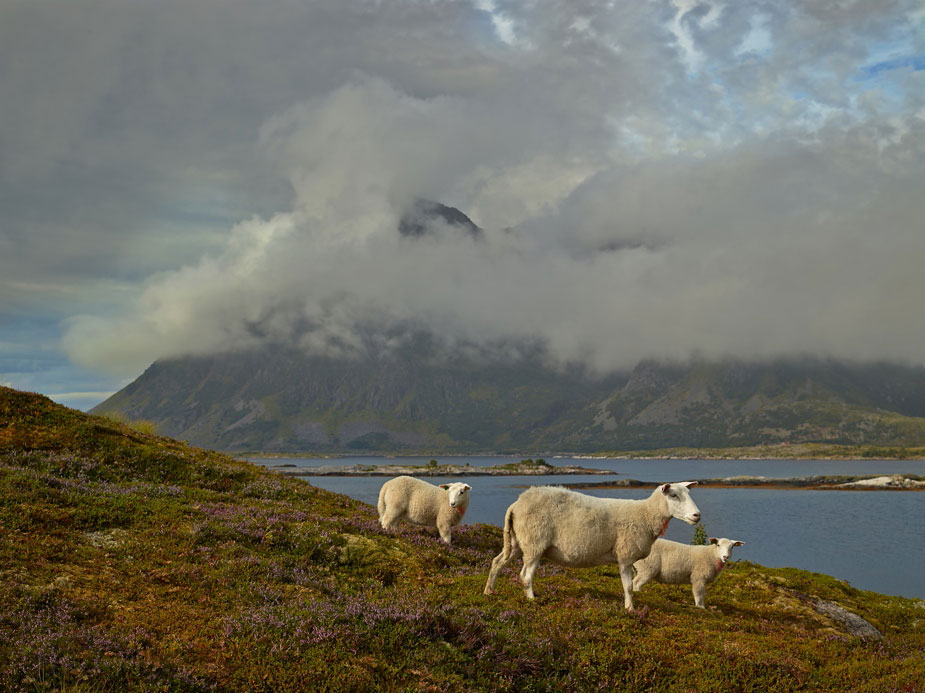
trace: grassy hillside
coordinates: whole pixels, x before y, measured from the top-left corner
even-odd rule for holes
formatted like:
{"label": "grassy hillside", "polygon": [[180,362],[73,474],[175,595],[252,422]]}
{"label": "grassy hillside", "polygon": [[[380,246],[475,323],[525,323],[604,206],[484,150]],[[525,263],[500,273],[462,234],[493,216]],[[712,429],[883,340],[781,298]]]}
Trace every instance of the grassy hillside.
{"label": "grassy hillside", "polygon": [[[738,562],[726,570],[707,594],[707,611],[693,609],[689,589],[648,585],[638,596],[636,613],[624,613],[616,567],[571,572],[544,565],[537,581],[538,600],[528,603],[510,573],[499,581],[498,594],[488,599],[481,594],[490,557],[500,548],[500,530],[482,525],[457,527],[451,549],[425,530],[410,527],[390,536],[378,528],[374,508],[244,463],[58,406],[41,396],[0,389],[0,690],[497,690],[526,691],[652,688],[683,690],[919,690],[925,668],[925,602],[860,591],[823,575]],[[883,639],[861,640],[811,606],[818,599],[834,602],[874,624]]]}

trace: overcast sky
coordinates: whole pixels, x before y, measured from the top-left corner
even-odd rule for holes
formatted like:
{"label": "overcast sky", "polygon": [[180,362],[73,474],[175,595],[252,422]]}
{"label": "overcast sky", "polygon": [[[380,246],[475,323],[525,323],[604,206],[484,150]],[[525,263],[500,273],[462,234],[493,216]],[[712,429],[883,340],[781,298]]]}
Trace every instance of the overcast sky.
{"label": "overcast sky", "polygon": [[[0,382],[85,409],[133,379],[157,358],[255,346],[266,340],[296,342],[309,353],[356,354],[363,335],[382,335],[383,349],[404,329],[434,329],[448,344],[488,350],[523,340],[543,342],[555,362],[582,361],[601,371],[630,367],[643,357],[772,357],[797,354],[925,362],[925,9],[920,0],[795,1],[389,0],[0,0]],[[485,230],[480,240],[449,232],[415,240],[396,233],[399,216],[419,196],[458,207]]]}

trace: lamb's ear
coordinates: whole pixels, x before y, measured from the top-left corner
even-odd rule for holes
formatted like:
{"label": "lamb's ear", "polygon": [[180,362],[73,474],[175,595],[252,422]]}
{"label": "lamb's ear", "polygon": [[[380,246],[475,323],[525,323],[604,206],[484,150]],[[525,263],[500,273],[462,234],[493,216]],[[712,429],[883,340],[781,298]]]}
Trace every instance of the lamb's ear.
{"label": "lamb's ear", "polygon": [[695,480],[696,481],[690,481],[682,482],[682,486],[683,485],[687,488],[689,488],[698,484],[699,482]]}
{"label": "lamb's ear", "polygon": [[667,495],[671,489],[671,484],[669,483],[665,483],[667,484],[664,484],[660,487],[662,492],[662,493]]}
{"label": "lamb's ear", "polygon": [[467,484],[464,484],[465,490],[467,491],[471,490],[471,486]]}
{"label": "lamb's ear", "polygon": [[734,541],[733,544],[733,546],[739,546],[744,545],[745,542],[741,541]]}
{"label": "lamb's ear", "polygon": [[719,539],[715,537],[711,537],[708,539],[708,543],[711,544],[718,544]]}
{"label": "lamb's ear", "polygon": [[446,490],[449,490],[450,485],[448,484],[441,484],[440,483],[439,488]]}

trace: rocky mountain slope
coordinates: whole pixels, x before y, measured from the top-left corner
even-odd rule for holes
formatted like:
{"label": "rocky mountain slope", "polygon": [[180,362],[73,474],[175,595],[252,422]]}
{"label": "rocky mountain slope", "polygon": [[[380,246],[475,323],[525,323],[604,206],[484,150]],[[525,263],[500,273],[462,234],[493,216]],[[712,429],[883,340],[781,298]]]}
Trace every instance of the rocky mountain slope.
{"label": "rocky mountain slope", "polygon": [[629,373],[597,378],[577,368],[561,371],[545,366],[540,356],[505,362],[437,358],[425,339],[390,354],[350,360],[306,356],[297,350],[280,348],[160,361],[93,411],[154,421],[160,432],[200,445],[233,451],[360,451],[515,452],[627,450],[677,446],[716,447],[792,442],[888,445],[925,445],[925,369],[883,364],[848,364],[817,360],[795,360],[761,364],[734,362],[669,365],[645,361]]}
{"label": "rocky mountain slope", "polygon": [[670,366],[647,361],[638,365],[625,385],[597,404],[594,422],[575,436],[614,441],[616,449],[682,446],[721,447],[780,442],[822,442],[844,444],[921,445],[925,429],[925,369],[886,364],[851,364],[819,359],[794,359],[765,363],[731,361]]}

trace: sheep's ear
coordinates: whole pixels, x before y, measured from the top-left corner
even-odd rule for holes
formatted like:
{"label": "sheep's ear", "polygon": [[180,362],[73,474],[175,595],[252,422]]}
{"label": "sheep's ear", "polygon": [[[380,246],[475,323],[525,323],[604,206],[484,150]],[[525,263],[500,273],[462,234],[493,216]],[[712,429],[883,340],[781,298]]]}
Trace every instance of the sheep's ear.
{"label": "sheep's ear", "polygon": [[671,484],[670,483],[666,483],[661,486],[661,490],[663,494],[668,494],[671,488]]}
{"label": "sheep's ear", "polygon": [[714,537],[710,537],[708,540],[709,544],[718,544],[718,538]]}
{"label": "sheep's ear", "polygon": [[734,541],[733,544],[733,546],[739,546],[744,545],[745,542],[741,541]]}
{"label": "sheep's ear", "polygon": [[696,481],[690,481],[682,482],[682,485],[686,487],[687,488],[689,488],[698,484],[699,482],[695,480]]}
{"label": "sheep's ear", "polygon": [[450,485],[448,484],[441,484],[440,483],[439,488],[446,490],[449,490]]}
{"label": "sheep's ear", "polygon": [[464,484],[465,490],[469,491],[470,489],[471,491],[471,486],[467,484]]}

